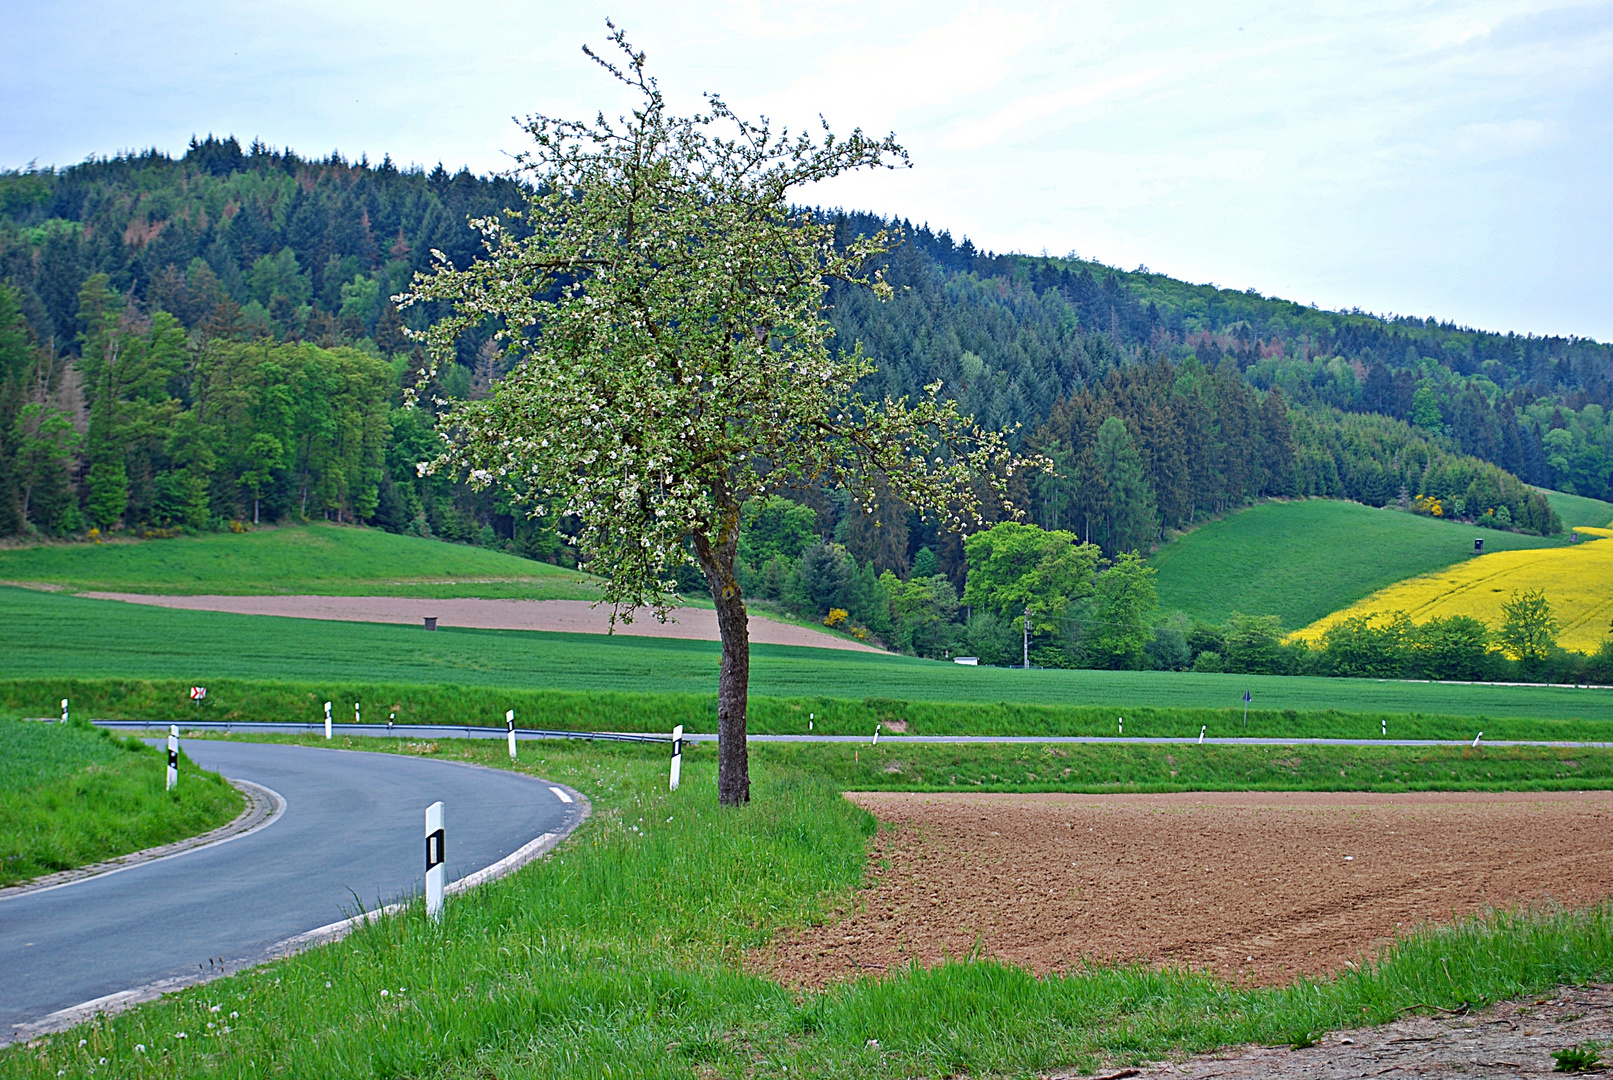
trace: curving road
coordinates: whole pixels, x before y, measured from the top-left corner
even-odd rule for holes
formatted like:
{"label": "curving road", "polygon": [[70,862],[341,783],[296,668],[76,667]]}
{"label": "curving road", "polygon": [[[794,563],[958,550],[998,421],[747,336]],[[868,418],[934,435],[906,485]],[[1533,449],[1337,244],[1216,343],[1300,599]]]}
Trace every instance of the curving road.
{"label": "curving road", "polygon": [[532,842],[549,833],[550,845],[581,822],[589,804],[573,791],[530,776],[438,760],[294,746],[195,740],[184,750],[198,766],[269,788],[284,799],[285,809],[261,828],[213,845],[47,889],[0,896],[0,1042],[54,1025],[52,1015],[99,999],[136,1000],[185,983],[268,959],[295,939],[353,916],[359,903],[372,909],[419,892],[423,878],[424,808],[436,799],[445,802],[448,879],[454,882],[532,848]]}

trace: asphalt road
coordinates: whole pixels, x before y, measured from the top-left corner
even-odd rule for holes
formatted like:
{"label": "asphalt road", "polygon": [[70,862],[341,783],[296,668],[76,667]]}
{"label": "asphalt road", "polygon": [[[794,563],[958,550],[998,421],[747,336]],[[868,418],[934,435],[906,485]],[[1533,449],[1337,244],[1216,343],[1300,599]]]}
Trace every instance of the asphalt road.
{"label": "asphalt road", "polygon": [[500,861],[545,833],[563,834],[581,820],[586,804],[567,789],[571,802],[563,802],[546,781],[519,774],[408,756],[277,745],[194,740],[184,750],[201,767],[267,787],[285,798],[285,811],[256,832],[116,872],[0,899],[0,1044],[19,1028],[96,998],[265,960],[278,943],[354,915],[360,903],[371,909],[417,893],[424,879],[424,808],[436,799],[445,802],[447,877],[452,882]]}

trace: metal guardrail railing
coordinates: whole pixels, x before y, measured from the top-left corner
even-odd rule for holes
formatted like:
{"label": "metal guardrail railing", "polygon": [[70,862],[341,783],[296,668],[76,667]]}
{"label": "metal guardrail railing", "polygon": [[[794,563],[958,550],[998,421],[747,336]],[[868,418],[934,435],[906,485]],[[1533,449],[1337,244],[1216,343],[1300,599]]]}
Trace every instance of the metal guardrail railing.
{"label": "metal guardrail railing", "polygon": [[[172,723],[189,730],[252,733],[296,734],[325,732],[323,722],[188,721],[181,719],[155,721],[94,719],[89,722],[99,727],[122,730],[166,730]],[[457,738],[506,739],[507,728],[444,724],[402,724],[348,723],[337,722],[332,725],[333,734],[370,737]],[[594,732],[516,728],[517,739],[559,739],[659,743],[671,743],[671,735],[638,733]]]}

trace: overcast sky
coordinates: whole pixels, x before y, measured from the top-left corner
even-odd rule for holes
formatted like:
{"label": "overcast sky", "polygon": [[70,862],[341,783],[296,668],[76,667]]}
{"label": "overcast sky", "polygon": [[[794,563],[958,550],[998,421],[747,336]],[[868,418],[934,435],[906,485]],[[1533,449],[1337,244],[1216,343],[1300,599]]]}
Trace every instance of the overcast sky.
{"label": "overcast sky", "polygon": [[837,130],[895,131],[912,155],[912,170],[844,178],[815,193],[818,201],[923,220],[991,249],[1078,255],[1331,307],[1438,316],[1482,328],[1613,337],[1613,3],[1490,2],[1164,3],[740,2],[414,2],[166,0],[164,4],[2,1],[7,29],[0,41],[0,167],[57,164],[152,145],[178,155],[193,134],[232,134],[303,152],[499,170],[523,144],[512,114],[589,115],[626,104],[578,47],[602,42],[607,14],[629,30],[674,103],[690,108],[704,89],[720,92],[736,110],[798,125],[824,115]]}

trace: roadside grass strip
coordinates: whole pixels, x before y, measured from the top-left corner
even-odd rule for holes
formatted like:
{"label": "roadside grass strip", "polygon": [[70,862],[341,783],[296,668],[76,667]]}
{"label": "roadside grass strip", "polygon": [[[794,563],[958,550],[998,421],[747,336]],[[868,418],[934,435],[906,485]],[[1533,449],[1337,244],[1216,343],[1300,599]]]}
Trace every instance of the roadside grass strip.
{"label": "roadside grass strip", "polygon": [[[1397,712],[1273,709],[1224,708],[908,700],[876,697],[852,700],[829,697],[749,697],[747,728],[754,735],[822,735],[869,737],[879,727],[883,741],[894,736],[1087,737],[1173,738],[1208,737],[1458,740],[1469,743],[1482,730],[1486,740],[1613,742],[1613,691],[1479,686],[1453,689],[1486,691],[1475,703],[1502,708],[1498,714],[1450,715]],[[348,681],[315,682],[238,680],[208,681],[208,694],[199,707],[188,698],[191,683],[178,680],[33,678],[0,681],[0,709],[31,716],[47,716],[62,696],[71,698],[78,715],[104,720],[232,724],[322,722],[324,701],[338,702],[336,730],[351,713],[350,702],[363,702],[365,720],[380,723],[465,725],[504,729],[506,712],[514,710],[517,729],[644,733],[667,737],[680,724],[690,736],[716,732],[715,694],[515,689]]]}
{"label": "roadside grass strip", "polygon": [[174,792],[164,792],[165,754],[136,738],[127,739],[83,723],[38,723],[0,718],[0,886],[11,885],[194,836],[230,822],[244,807],[242,794],[217,775],[197,769],[181,754],[181,782]]}
{"label": "roadside grass strip", "polygon": [[775,767],[793,767],[827,777],[834,786],[851,791],[1150,793],[1206,791],[1563,791],[1613,788],[1613,749],[1532,747],[1186,746],[1091,744],[1034,745],[906,746],[884,740],[875,746],[768,744],[760,755]]}
{"label": "roadside grass strip", "polygon": [[[1093,968],[1045,978],[967,955],[929,970],[904,970],[818,992],[794,989],[743,971],[742,955],[780,930],[828,918],[863,882],[874,819],[840,796],[834,785],[768,753],[756,754],[753,805],[741,811],[717,811],[712,755],[693,754],[678,793],[666,791],[666,756],[641,746],[543,743],[520,766],[587,792],[596,807],[589,822],[551,857],[449,902],[441,924],[430,923],[418,902],[333,944],[0,1053],[0,1076],[577,1077],[1027,1075],[1053,1068],[1127,1064],[1243,1042],[1297,1043],[1336,1028],[1384,1022],[1417,1008],[1456,1008],[1613,975],[1613,910],[1506,912],[1410,933],[1377,960],[1329,979],[1270,989],[1243,987],[1175,969]],[[498,743],[395,744],[373,739],[364,746],[507,766]]]}
{"label": "roadside grass strip", "polygon": [[1498,630],[1504,621],[1503,606],[1517,591],[1542,590],[1562,627],[1557,642],[1565,648],[1591,653],[1613,632],[1613,542],[1596,538],[1573,546],[1531,551],[1510,551],[1488,554],[1434,573],[1397,583],[1303,628],[1293,636],[1316,644],[1332,625],[1355,616],[1379,616],[1402,610],[1417,624],[1436,617],[1471,616]]}

